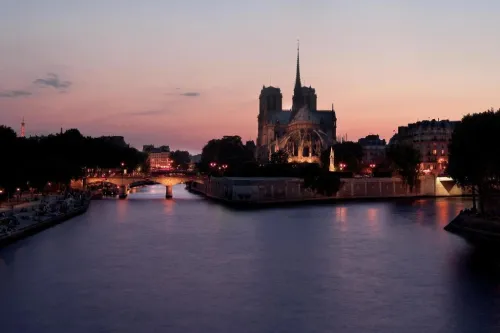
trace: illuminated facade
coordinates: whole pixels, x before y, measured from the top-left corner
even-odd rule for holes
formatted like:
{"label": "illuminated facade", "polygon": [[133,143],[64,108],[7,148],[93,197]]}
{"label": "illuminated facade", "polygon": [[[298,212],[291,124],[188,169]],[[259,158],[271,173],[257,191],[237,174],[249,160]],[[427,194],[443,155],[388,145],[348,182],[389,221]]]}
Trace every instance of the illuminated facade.
{"label": "illuminated facade", "polygon": [[289,162],[296,162],[319,163],[322,150],[326,149],[335,142],[336,134],[336,116],[333,106],[331,110],[317,110],[317,96],[314,88],[301,86],[299,52],[297,53],[296,75],[292,107],[291,110],[282,110],[282,96],[280,88],[270,86],[262,88],[259,99],[260,103],[258,119],[258,131],[256,153],[258,160],[262,162],[269,161],[271,154],[280,150],[285,150],[289,157]]}
{"label": "illuminated facade", "polygon": [[151,171],[168,170],[172,169],[172,161],[170,158],[170,152],[151,152],[149,155],[149,162]]}
{"label": "illuminated facade", "polygon": [[150,171],[157,171],[168,170],[172,169],[172,161],[170,158],[170,150],[168,146],[163,146],[156,148],[152,145],[145,145],[142,150],[148,154],[148,160],[150,167]]}
{"label": "illuminated facade", "polygon": [[454,129],[456,125],[460,121],[440,120],[434,120],[421,121],[403,126],[398,127],[398,133],[391,138],[390,144],[399,143],[411,145],[420,152],[421,161],[420,169],[426,172],[430,172],[438,174],[444,173],[448,165],[449,155],[448,146],[451,140]]}

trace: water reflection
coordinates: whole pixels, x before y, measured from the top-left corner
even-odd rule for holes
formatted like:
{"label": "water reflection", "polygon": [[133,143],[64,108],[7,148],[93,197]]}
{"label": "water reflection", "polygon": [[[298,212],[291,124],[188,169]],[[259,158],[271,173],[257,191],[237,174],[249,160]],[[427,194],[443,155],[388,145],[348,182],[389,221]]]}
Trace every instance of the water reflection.
{"label": "water reflection", "polygon": [[491,258],[487,254],[475,251],[472,249],[468,249],[457,254],[457,259],[452,262],[451,273],[449,281],[453,292],[453,298],[450,299],[449,305],[453,315],[453,321],[449,323],[455,328],[457,332],[492,332],[500,330],[500,322],[499,318],[500,310],[500,270],[498,258]]}
{"label": "water reflection", "polygon": [[347,221],[347,211],[348,211],[347,207],[343,206],[341,206],[335,208],[335,217],[334,215],[335,220],[339,222],[340,224],[340,228],[342,232],[346,232],[348,228]]}
{"label": "water reflection", "polygon": [[94,202],[86,214],[0,251],[0,319],[3,332],[83,332],[115,331],[124,333],[157,331],[180,332],[353,332],[458,333],[495,331],[500,311],[499,279],[494,273],[477,269],[477,260],[463,240],[442,230],[442,224],[469,202],[460,199],[351,203],[246,211],[231,210],[185,192],[182,186],[174,187],[174,200],[164,200],[164,186],[135,191],[125,200],[103,200]]}
{"label": "water reflection", "polygon": [[367,211],[367,216],[368,226],[370,230],[371,233],[375,235],[379,233],[380,231],[380,208],[378,207],[376,208],[368,208]]}
{"label": "water reflection", "polygon": [[443,227],[450,222],[450,212],[451,206],[449,201],[447,200],[436,200],[435,204],[436,208],[436,212],[437,220],[439,226]]}

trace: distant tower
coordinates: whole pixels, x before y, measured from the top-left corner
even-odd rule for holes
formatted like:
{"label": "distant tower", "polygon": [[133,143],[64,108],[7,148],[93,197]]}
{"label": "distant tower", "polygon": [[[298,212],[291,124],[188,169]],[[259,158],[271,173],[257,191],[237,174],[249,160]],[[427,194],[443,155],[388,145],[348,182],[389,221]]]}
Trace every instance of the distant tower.
{"label": "distant tower", "polygon": [[21,137],[23,137],[24,139],[25,135],[25,124],[24,117],[22,118],[21,127]]}
{"label": "distant tower", "polygon": [[329,170],[330,172],[334,172],[335,171],[334,160],[334,154],[333,147],[331,147],[330,155],[330,159]]}

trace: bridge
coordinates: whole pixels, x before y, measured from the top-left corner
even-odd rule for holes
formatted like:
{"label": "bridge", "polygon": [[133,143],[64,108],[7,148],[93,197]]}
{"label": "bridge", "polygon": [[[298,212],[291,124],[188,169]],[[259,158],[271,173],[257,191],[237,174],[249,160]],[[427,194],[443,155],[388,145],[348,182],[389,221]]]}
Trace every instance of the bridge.
{"label": "bridge", "polygon": [[136,183],[147,182],[153,182],[157,184],[165,185],[166,189],[166,193],[165,197],[168,199],[172,198],[172,187],[175,185],[185,183],[191,181],[202,181],[206,177],[188,173],[170,173],[172,174],[154,175],[119,175],[107,177],[88,177],[83,180],[83,187],[93,183],[99,183],[106,182],[119,186],[119,194],[122,196],[127,194],[130,187]]}

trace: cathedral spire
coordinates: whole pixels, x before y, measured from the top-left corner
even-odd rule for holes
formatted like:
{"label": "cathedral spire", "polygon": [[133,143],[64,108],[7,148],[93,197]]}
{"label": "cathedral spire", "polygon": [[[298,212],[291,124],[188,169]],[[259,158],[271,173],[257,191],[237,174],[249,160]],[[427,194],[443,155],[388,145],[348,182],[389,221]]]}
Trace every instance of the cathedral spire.
{"label": "cathedral spire", "polygon": [[303,106],[304,102],[304,99],[302,95],[302,87],[300,73],[300,48],[299,41],[297,41],[297,54],[296,73],[295,84],[294,88],[293,103],[293,109],[297,110],[298,109]]}
{"label": "cathedral spire", "polygon": [[296,71],[295,88],[293,89],[301,89],[302,85],[301,86],[300,68],[300,43],[298,39],[297,44],[297,56]]}

